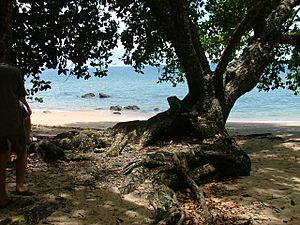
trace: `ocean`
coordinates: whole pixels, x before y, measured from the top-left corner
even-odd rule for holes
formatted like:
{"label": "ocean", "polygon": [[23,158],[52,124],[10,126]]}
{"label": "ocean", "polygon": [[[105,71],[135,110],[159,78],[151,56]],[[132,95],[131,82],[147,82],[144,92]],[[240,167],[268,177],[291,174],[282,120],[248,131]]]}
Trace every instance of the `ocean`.
{"label": "ocean", "polygon": [[[167,110],[168,106],[167,97],[176,95],[179,98],[183,98],[187,92],[187,88],[186,83],[180,84],[173,88],[171,83],[157,83],[160,74],[157,68],[149,67],[145,68],[144,74],[138,74],[130,67],[123,66],[121,67],[110,67],[108,76],[103,78],[93,77],[87,80],[77,78],[73,76],[57,75],[57,71],[53,70],[46,70],[42,73],[41,77],[46,80],[50,80],[52,88],[46,91],[40,92],[34,96],[44,98],[42,103],[32,101],[30,104],[34,110],[56,110],[60,111],[97,110],[109,110],[111,106],[119,105],[123,107],[128,106],[135,105],[139,107],[141,113],[151,114],[155,114],[159,111]],[[296,96],[290,91],[281,89],[268,92],[259,92],[257,88],[242,96],[235,104],[229,117],[229,121],[300,121],[300,95]],[[83,94],[92,93],[97,96],[88,98],[82,98]],[[99,92],[111,96],[107,98],[98,98]],[[28,89],[30,86],[28,79],[25,84]]]}

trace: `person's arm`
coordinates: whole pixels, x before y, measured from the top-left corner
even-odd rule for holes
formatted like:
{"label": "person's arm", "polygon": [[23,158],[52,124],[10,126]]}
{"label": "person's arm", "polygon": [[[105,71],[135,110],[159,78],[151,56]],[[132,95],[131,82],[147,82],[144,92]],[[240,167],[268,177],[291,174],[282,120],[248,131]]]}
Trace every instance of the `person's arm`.
{"label": "person's arm", "polygon": [[32,113],[32,111],[26,99],[26,96],[22,96],[21,98],[20,96],[20,101],[25,105],[29,115],[29,117]]}
{"label": "person's arm", "polygon": [[17,76],[16,80],[17,84],[17,88],[19,99],[25,106],[27,110],[29,117],[32,113],[32,111],[26,99],[26,94],[27,96],[26,90],[24,84],[24,80],[19,69],[17,67],[16,69],[16,76]]}

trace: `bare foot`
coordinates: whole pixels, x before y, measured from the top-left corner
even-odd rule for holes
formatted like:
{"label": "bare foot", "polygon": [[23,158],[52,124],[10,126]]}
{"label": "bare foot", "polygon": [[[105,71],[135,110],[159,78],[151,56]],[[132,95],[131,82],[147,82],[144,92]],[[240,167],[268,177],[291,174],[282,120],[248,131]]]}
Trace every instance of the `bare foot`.
{"label": "bare foot", "polygon": [[17,187],[16,190],[16,194],[19,195],[26,196],[30,196],[35,195],[35,193],[31,191],[27,188],[23,186],[21,187]]}
{"label": "bare foot", "polygon": [[23,192],[27,190],[26,186],[24,185],[17,185],[16,188],[16,192]]}

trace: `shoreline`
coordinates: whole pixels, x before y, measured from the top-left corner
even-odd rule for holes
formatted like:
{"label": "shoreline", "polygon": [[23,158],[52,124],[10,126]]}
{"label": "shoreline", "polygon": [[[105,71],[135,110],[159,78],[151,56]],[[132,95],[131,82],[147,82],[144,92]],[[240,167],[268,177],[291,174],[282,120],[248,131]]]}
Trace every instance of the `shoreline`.
{"label": "shoreline", "polygon": [[150,114],[133,111],[125,111],[117,112],[109,110],[80,111],[54,110],[47,109],[45,110],[36,109],[32,109],[31,121],[33,125],[52,126],[72,127],[89,128],[107,128],[113,126],[115,123],[128,121],[133,120],[145,120],[149,118],[156,113]]}
{"label": "shoreline", "polygon": [[[80,128],[105,129],[114,126],[116,123],[134,120],[145,120],[160,112],[147,113],[136,111],[122,111],[117,114],[110,110],[99,110],[89,111],[85,110],[81,111],[64,111],[47,109],[43,110],[38,109],[33,109],[33,113],[31,117],[33,126],[79,127]],[[288,121],[272,120],[274,121],[266,120],[267,121],[252,119],[254,120],[229,119],[226,125],[226,127],[230,134],[237,135],[242,135],[262,133],[269,133],[282,135],[292,132],[295,134],[300,136],[300,121]]]}

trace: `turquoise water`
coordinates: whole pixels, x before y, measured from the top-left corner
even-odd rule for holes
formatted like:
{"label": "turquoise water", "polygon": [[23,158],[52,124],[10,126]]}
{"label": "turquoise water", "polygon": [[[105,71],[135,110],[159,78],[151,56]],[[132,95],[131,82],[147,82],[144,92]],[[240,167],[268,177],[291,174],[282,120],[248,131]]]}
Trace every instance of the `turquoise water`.
{"label": "turquoise water", "polygon": [[[167,97],[175,95],[182,99],[187,93],[186,84],[180,84],[175,88],[169,83],[157,83],[159,72],[156,68],[147,67],[144,74],[136,74],[131,67],[111,67],[109,70],[109,76],[102,78],[93,77],[88,80],[78,79],[72,76],[57,75],[56,71],[48,70],[42,74],[42,78],[52,81],[52,87],[49,91],[37,93],[36,97],[43,97],[44,103],[31,102],[32,109],[71,110],[97,110],[101,109],[106,110],[115,105],[125,106],[132,105],[137,105],[142,113],[153,113],[156,107],[160,110],[164,110],[168,108]],[[276,90],[268,93],[260,92],[255,89],[240,98],[236,103],[230,116],[230,120],[257,121],[300,121],[300,96],[295,96],[292,92],[285,90]],[[82,98],[81,96],[87,93],[93,93],[97,96],[93,98]],[[98,98],[100,92],[112,96],[109,98]],[[26,82],[26,86],[29,87],[29,82]]]}

